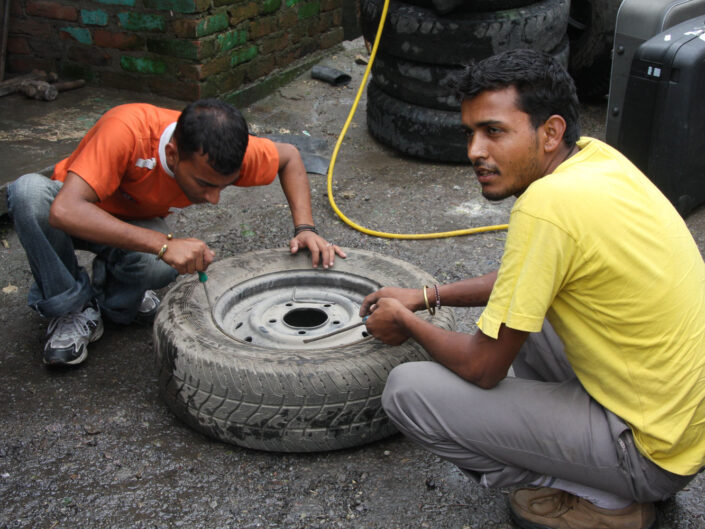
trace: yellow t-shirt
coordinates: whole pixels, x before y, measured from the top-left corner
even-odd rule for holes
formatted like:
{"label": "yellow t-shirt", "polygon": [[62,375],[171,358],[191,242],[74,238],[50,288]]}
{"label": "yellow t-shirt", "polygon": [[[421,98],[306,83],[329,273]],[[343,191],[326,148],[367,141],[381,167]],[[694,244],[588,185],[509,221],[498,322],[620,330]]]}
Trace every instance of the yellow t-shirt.
{"label": "yellow t-shirt", "polygon": [[597,139],[581,138],[578,152],[556,168],[555,172],[532,183],[513,205],[501,267],[489,301],[477,324],[483,333],[496,339],[501,323],[518,330],[538,332],[546,316],[565,344],[567,357],[586,391],[599,403],[629,423],[640,451],[655,463],[674,474],[692,475],[705,465],[705,264],[686,224],[661,192],[622,155]]}

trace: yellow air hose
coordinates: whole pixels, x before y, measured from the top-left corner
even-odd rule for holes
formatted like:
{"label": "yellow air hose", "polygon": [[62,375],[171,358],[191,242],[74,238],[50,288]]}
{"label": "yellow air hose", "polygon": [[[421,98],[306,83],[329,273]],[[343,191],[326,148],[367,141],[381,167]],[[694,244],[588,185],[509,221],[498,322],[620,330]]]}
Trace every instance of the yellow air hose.
{"label": "yellow air hose", "polygon": [[401,239],[427,239],[444,238],[506,229],[508,224],[486,226],[442,232],[417,234],[407,234],[389,233],[368,229],[355,223],[346,217],[337,206],[334,199],[332,188],[333,174],[337,155],[343,140],[355,113],[368,78],[377,52],[388,10],[389,0],[385,0],[378,28],[368,64],[365,71],[352,106],[345,123],[336,143],[331,159],[327,177],[327,192],[330,204],[332,208],[342,221],[354,229],[366,234],[382,238]]}

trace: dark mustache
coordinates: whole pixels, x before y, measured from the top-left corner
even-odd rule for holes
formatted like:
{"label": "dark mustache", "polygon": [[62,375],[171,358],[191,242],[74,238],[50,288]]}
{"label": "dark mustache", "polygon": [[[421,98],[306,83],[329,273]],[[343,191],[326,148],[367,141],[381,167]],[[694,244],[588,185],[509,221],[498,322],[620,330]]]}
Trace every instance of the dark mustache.
{"label": "dark mustache", "polygon": [[474,171],[483,170],[490,172],[498,173],[499,174],[498,168],[496,166],[492,166],[484,164],[480,162],[477,162],[473,164]]}

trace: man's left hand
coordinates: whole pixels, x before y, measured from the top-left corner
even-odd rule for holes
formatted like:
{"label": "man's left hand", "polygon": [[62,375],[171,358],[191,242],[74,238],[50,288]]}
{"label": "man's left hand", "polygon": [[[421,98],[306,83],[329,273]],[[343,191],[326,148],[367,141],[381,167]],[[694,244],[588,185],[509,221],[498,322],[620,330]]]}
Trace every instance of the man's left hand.
{"label": "man's left hand", "polygon": [[290,245],[291,253],[296,254],[300,248],[308,248],[311,253],[313,267],[316,268],[321,263],[324,269],[334,266],[335,254],[345,259],[346,255],[341,248],[334,244],[328,242],[323,238],[317,234],[311,231],[303,231],[290,240]]}

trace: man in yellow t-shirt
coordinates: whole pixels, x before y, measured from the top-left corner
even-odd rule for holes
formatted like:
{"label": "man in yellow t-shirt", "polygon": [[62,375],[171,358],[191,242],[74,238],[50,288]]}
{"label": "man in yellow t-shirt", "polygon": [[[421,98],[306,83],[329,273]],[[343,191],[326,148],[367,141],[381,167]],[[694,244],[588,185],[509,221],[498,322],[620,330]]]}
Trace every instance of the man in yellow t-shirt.
{"label": "man in yellow t-shirt", "polygon": [[[572,79],[552,57],[529,50],[514,50],[484,60],[468,69],[460,84],[463,123],[468,135],[468,154],[485,197],[493,201],[516,195],[501,265],[497,272],[451,284],[417,290],[386,288],[366,297],[360,312],[368,315],[367,330],[388,344],[398,344],[412,336],[438,361],[400,365],[389,375],[382,406],[401,431],[487,486],[524,485],[513,492],[508,500],[513,519],[522,528],[585,528],[644,529],[656,526],[655,501],[667,499],[687,484],[705,465],[705,264],[686,225],[662,193],[625,157],[599,140],[579,137],[578,104]],[[413,315],[413,310],[439,310],[441,306],[485,306],[474,335],[445,331]],[[516,376],[507,377],[511,365]]]}
{"label": "man in yellow t-shirt", "polygon": [[[173,208],[182,208],[195,203],[218,203],[221,191],[231,185],[244,187],[270,184],[278,176],[290,207],[295,233],[289,244],[292,254],[305,247],[311,252],[313,266],[332,267],[336,254],[344,257],[342,250],[319,236],[313,222],[308,178],[300,155],[295,146],[250,136],[245,119],[237,109],[217,99],[203,99],[190,104],[181,112],[145,104],[124,104],[107,111],[89,131],[72,154],[55,166],[51,181],[38,173],[23,175],[8,187],[8,205],[17,233],[26,253],[35,281],[28,294],[29,305],[50,321],[43,353],[44,364],[53,366],[80,365],[87,357],[87,345],[103,335],[102,316],[124,325],[136,321],[151,322],[160,303],[153,289],[165,287],[180,274],[206,270],[216,255],[206,243],[189,235],[173,236],[164,219]],[[74,249],[86,250],[95,254],[92,277],[78,264]]]}

